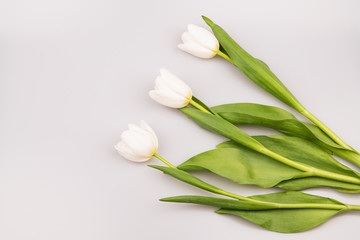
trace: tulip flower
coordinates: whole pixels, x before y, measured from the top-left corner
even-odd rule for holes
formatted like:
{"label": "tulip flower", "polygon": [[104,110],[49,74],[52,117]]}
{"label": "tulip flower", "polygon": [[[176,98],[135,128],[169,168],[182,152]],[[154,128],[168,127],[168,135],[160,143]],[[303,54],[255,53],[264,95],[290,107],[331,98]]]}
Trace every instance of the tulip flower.
{"label": "tulip flower", "polygon": [[121,141],[115,145],[115,148],[118,152],[121,155],[125,158],[131,161],[138,162],[143,162],[148,160],[153,157],[158,147],[158,141],[157,137],[155,133],[152,129],[145,121],[141,121],[140,127],[133,124],[129,124],[128,129],[121,134]]}
{"label": "tulip flower", "polygon": [[161,104],[169,107],[176,108],[181,108],[189,104],[192,98],[192,92],[190,87],[181,80],[166,69],[160,69],[160,76],[157,77],[155,81],[155,85],[154,89],[149,92],[150,97]]}
{"label": "tulip flower", "polygon": [[171,168],[176,168],[172,164],[156,153],[158,146],[158,140],[156,135],[152,128],[144,121],[141,121],[139,126],[132,124],[128,124],[128,130],[124,131],[121,135],[121,141],[114,146],[120,155],[129,160],[135,162],[144,162],[150,159],[154,156],[160,160]]}
{"label": "tulip flower", "polygon": [[188,32],[183,32],[182,37],[183,43],[178,45],[179,48],[184,51],[198,57],[203,58],[211,58],[215,56],[219,51],[219,42],[213,34],[207,30],[201,27],[192,24],[188,24]]}

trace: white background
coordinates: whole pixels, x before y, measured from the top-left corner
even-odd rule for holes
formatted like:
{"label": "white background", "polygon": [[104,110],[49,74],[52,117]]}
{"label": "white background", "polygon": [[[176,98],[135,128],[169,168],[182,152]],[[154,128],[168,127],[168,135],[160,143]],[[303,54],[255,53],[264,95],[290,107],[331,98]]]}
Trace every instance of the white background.
{"label": "white background", "polygon": [[[142,119],[147,121],[157,133],[160,143],[158,153],[176,165],[196,154],[214,148],[223,138],[201,129],[176,110],[161,106],[150,99],[148,93],[160,68],[167,68],[188,83],[196,96],[211,106],[230,102],[253,102],[289,108],[253,84],[238,69],[219,57],[209,60],[198,59],[177,49],[181,34],[189,23],[206,27],[200,16],[206,15],[220,25],[249,52],[267,63],[270,67],[306,107],[355,148],[360,148],[359,110],[360,94],[360,27],[359,2],[355,0],[323,1],[254,0],[212,1],[207,0],[157,1],[66,0],[58,1],[32,0],[1,0],[0,5],[0,240],[58,240],[173,239],[340,239],[359,239],[358,232],[360,213],[347,213],[339,215],[318,227],[303,233],[289,235],[270,232],[240,218],[212,213],[216,208],[192,205],[158,202],[159,198],[187,194],[208,194],[203,191],[187,185],[142,164],[132,163],[119,156],[113,148],[128,123],[137,123]],[[239,186],[226,180],[201,173],[200,177],[228,190],[244,195],[273,192],[279,189],[263,189],[253,186]],[[305,192],[336,198],[347,203],[360,204],[359,194],[342,194],[329,189],[313,189]],[[249,134],[263,134],[276,133],[262,128],[243,127]],[[149,164],[162,164],[153,158]]]}

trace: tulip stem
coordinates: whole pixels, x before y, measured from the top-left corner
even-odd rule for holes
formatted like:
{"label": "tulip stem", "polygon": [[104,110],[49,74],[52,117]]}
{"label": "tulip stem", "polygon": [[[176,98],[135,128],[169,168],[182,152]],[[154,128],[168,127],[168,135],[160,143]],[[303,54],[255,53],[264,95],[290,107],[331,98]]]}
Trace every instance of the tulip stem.
{"label": "tulip stem", "polygon": [[154,156],[164,163],[171,168],[175,168],[176,170],[176,167],[166,160],[156,153],[152,156]]}
{"label": "tulip stem", "polygon": [[202,106],[194,101],[193,99],[190,99],[189,103],[196,108],[206,113],[213,114],[210,112]]}
{"label": "tulip stem", "polygon": [[218,55],[229,61],[234,64],[233,60],[226,54],[222,52],[219,50],[217,53]]}
{"label": "tulip stem", "polygon": [[352,151],[354,151],[354,149],[353,149],[348,145],[339,137],[323,123],[317,118],[312,114],[304,108],[302,109],[300,109],[299,112],[310,120],[314,123],[324,132],[335,142],[346,149]]}

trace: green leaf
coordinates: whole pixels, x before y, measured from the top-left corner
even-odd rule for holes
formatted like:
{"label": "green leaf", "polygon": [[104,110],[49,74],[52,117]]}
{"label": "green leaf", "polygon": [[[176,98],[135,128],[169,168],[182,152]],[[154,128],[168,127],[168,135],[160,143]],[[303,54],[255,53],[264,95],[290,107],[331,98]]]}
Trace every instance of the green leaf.
{"label": "green leaf", "polygon": [[192,96],[192,100],[201,106],[208,111],[215,115],[219,115],[215,112],[200,100],[194,96]]}
{"label": "green leaf", "polygon": [[251,149],[263,149],[263,146],[258,142],[247,134],[234,125],[220,117],[212,114],[206,113],[196,109],[188,107],[180,108],[179,110],[191,119],[201,127],[210,131],[217,133],[230,139]]}
{"label": "green leaf", "polygon": [[359,174],[337,161],[326,151],[322,148],[315,144],[307,140],[296,137],[278,135],[272,136],[254,136],[253,138],[257,140],[267,148],[283,156],[301,163],[331,172],[358,178]]}
{"label": "green leaf", "polygon": [[221,47],[225,49],[228,55],[239,69],[255,83],[266,91],[285,103],[297,109],[301,108],[301,104],[275,75],[264,62],[253,57],[237,44],[221,27],[213,23],[209,18],[203,17],[206,23],[211,27],[214,34],[220,43]]}
{"label": "green leaf", "polygon": [[289,112],[283,109],[276,107],[251,103],[235,103],[233,104],[226,104],[212,107],[212,110],[218,113],[221,117],[234,124],[246,124],[259,125],[275,129],[276,130],[287,135],[310,139],[311,140],[318,140],[327,145],[337,148],[344,149],[344,148],[334,142],[315,125],[304,123],[298,120]]}
{"label": "green leaf", "polygon": [[[218,213],[225,214],[230,214],[241,217],[254,223],[266,229],[277,232],[286,233],[293,233],[305,231],[319,225],[338,213],[345,211],[340,209],[285,209],[257,211],[251,211],[235,210],[222,208],[216,212]],[[310,203],[329,204],[333,204],[341,206],[342,204],[334,200],[302,193],[300,192],[281,192],[283,193],[278,193],[254,196],[250,198],[266,201],[281,203],[292,203],[299,204]]]}
{"label": "green leaf", "polygon": [[[216,213],[226,214],[230,214],[241,217],[269,230],[284,233],[292,233],[304,231],[319,225],[338,213],[348,210],[346,206],[340,202],[332,199],[311,195],[299,192],[282,192],[262,195],[256,195],[248,198],[250,201],[198,196],[180,196],[161,199],[161,201],[200,204],[221,207]],[[259,200],[256,202],[252,202],[251,199]]]}
{"label": "green leaf", "polygon": [[[346,183],[318,177],[314,177],[308,176],[303,172],[275,160],[260,153],[248,149],[232,141],[228,141],[217,145],[218,149],[211,150],[197,155],[182,163],[178,168],[187,171],[209,171],[240,184],[255,184],[261,187],[280,187],[287,190],[300,190],[309,188],[326,186],[335,188],[341,190],[353,191],[359,189],[360,185]],[[254,136],[254,138],[266,147],[275,152],[296,161],[313,167],[348,176],[354,177],[358,177],[358,174],[335,160],[324,150],[316,145],[306,140],[294,137],[284,136]]]}
{"label": "green leaf", "polygon": [[174,197],[171,197],[160,199],[160,201],[171,202],[186,203],[190,203],[206,205],[229,209],[238,210],[262,210],[278,208],[276,203],[257,202],[253,202],[244,200],[237,200],[221,198],[212,197],[198,196],[178,196]]}
{"label": "green leaf", "polygon": [[251,103],[235,103],[233,104],[228,104],[216,106],[211,109],[228,121],[234,124],[247,124],[258,125],[274,129],[286,135],[300,137],[314,142],[327,149],[333,154],[348,160],[360,166],[360,155],[355,152],[344,148],[337,144],[315,125],[299,121],[289,112],[281,108],[270,106]]}
{"label": "green leaf", "polygon": [[319,187],[331,187],[339,191],[349,193],[356,193],[360,192],[360,185],[342,182],[336,181],[334,180],[317,177],[308,177],[306,178],[302,178],[296,179],[286,180],[282,182],[277,185],[276,186],[288,191],[299,191],[310,188]]}
{"label": "green leaf", "polygon": [[205,182],[186,172],[179,169],[167,167],[152,165],[148,165],[148,166],[159,170],[179,180],[195,186],[210,192],[217,193],[222,190]]}
{"label": "green leaf", "polygon": [[299,176],[304,173],[301,171],[293,168],[279,162],[269,157],[240,146],[236,144],[236,148],[221,148],[208,151],[197,155],[182,163],[178,168],[185,171],[204,170],[210,171],[216,174],[229,179],[240,184],[255,184],[264,188],[276,186],[280,182]]}
{"label": "green leaf", "polygon": [[271,231],[283,233],[295,233],[305,231],[315,227],[326,221],[341,211],[340,210],[324,209],[289,209],[275,210],[253,211],[248,211],[225,209],[221,209],[215,212],[221,214],[229,214],[241,217]]}

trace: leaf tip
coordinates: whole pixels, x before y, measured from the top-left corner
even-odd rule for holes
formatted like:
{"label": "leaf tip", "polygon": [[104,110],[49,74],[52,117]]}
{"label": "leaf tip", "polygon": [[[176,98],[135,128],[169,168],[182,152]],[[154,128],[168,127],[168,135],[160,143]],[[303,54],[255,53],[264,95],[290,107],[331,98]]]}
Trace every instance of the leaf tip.
{"label": "leaf tip", "polygon": [[203,15],[202,16],[203,19],[211,28],[214,24],[214,22],[207,17]]}
{"label": "leaf tip", "polygon": [[171,202],[172,201],[172,197],[165,197],[167,198],[162,198],[158,200],[160,201],[167,202]]}
{"label": "leaf tip", "polygon": [[154,165],[147,165],[147,166],[158,170],[162,170],[162,166]]}
{"label": "leaf tip", "polygon": [[225,210],[221,208],[221,209],[216,210],[215,213],[220,214],[224,214],[227,212],[223,211]]}

